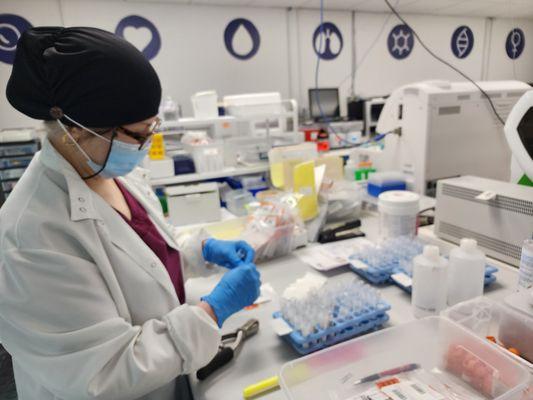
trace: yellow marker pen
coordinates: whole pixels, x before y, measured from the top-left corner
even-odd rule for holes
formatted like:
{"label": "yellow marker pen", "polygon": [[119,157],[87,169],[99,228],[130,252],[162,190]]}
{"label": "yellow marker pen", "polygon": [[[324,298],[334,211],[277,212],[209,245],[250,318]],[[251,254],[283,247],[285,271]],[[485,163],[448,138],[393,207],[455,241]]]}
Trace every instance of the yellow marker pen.
{"label": "yellow marker pen", "polygon": [[259,382],[251,385],[247,387],[243,390],[243,395],[244,399],[249,399],[256,396],[260,395],[272,389],[279,387],[279,380],[278,376],[274,376]]}

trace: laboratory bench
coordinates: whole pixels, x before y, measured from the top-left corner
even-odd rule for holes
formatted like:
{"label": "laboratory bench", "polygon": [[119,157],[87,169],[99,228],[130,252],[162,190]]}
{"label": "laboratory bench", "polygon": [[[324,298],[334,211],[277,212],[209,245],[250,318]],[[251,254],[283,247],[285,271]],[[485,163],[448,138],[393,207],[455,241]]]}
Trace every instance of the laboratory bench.
{"label": "laboratory bench", "polygon": [[[244,310],[230,317],[223,326],[222,333],[235,330],[251,318],[259,319],[260,323],[259,332],[244,343],[239,354],[227,365],[203,381],[198,381],[195,376],[191,376],[192,387],[196,400],[230,400],[241,399],[243,388],[278,374],[283,364],[300,357],[293,348],[274,332],[271,322],[273,313],[279,310],[278,301],[275,299],[250,310]],[[324,276],[333,281],[361,279],[346,266],[324,273],[316,271],[298,258],[297,249],[294,254],[259,264],[262,282],[270,284],[280,296],[285,288],[307,272],[313,272]],[[379,287],[383,298],[393,307],[389,312],[390,320],[386,323],[385,328],[414,320],[409,295],[395,285]],[[514,291],[517,283],[518,269],[492,259],[490,263],[498,267],[497,281],[485,290],[485,295],[495,300],[501,300]],[[190,280],[187,285],[188,301],[192,303],[212,288],[221,276],[215,276]],[[378,214],[366,211],[361,217],[362,229],[371,241],[378,238]],[[438,239],[433,233],[433,226],[419,229],[419,236],[422,240],[439,245],[444,255],[456,245]],[[267,400],[285,399],[282,389],[265,394],[259,398]],[[320,244],[311,244],[311,246],[320,246]]]}

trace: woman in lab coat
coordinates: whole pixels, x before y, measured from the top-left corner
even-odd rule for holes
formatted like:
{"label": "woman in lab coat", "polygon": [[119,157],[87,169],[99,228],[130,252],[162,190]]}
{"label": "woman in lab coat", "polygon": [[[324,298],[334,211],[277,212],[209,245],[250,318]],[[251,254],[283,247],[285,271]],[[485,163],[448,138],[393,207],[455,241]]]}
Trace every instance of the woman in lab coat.
{"label": "woman in lab coat", "polygon": [[[228,316],[254,301],[259,291],[259,275],[253,263],[253,251],[245,242],[223,242],[207,238],[202,232],[180,235],[164,220],[158,200],[149,187],[145,172],[136,167],[145,155],[152,133],[159,123],[156,116],[161,94],[159,80],[151,65],[132,45],[110,33],[92,28],[32,28],[21,36],[7,92],[8,99],[15,108],[33,118],[45,120],[47,135],[40,150],[0,211],[0,334],[3,345],[12,356],[19,400],[84,399],[138,399],[163,400],[187,398],[186,375],[208,363],[216,353],[220,340],[219,328]],[[205,261],[222,265],[229,269],[214,290],[195,305],[186,305],[183,284],[187,277],[209,272]]]}

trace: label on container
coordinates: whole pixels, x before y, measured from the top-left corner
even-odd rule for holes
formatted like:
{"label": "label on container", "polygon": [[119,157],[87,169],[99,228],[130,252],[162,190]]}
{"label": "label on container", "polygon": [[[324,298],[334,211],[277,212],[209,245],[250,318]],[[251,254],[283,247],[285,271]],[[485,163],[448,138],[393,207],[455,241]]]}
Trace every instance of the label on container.
{"label": "label on container", "polygon": [[275,318],[271,321],[271,325],[275,333],[279,336],[284,336],[289,334],[293,332],[293,330],[291,326],[287,324],[287,323],[284,319],[280,318]]}
{"label": "label on container", "polygon": [[411,288],[412,286],[412,278],[410,277],[406,274],[402,272],[403,273],[396,273],[391,275],[391,279],[392,279],[396,282],[403,287],[407,288]]}
{"label": "label on container", "polygon": [[343,400],[392,400],[389,396],[384,393],[380,391],[375,389],[371,389],[371,390],[365,392],[361,394],[353,396],[351,396],[347,398]]}
{"label": "label on container", "polygon": [[387,394],[392,400],[444,400],[445,397],[433,391],[426,385],[420,382],[403,381],[397,384],[388,386],[381,389],[383,393]]}
{"label": "label on container", "polygon": [[519,270],[518,289],[520,291],[529,289],[533,287],[533,252],[531,251],[524,245],[522,252]]}
{"label": "label on container", "polygon": [[415,215],[392,215],[384,213],[382,217],[383,223],[382,228],[384,231],[385,236],[389,237],[408,236],[412,236],[416,234],[417,216]]}

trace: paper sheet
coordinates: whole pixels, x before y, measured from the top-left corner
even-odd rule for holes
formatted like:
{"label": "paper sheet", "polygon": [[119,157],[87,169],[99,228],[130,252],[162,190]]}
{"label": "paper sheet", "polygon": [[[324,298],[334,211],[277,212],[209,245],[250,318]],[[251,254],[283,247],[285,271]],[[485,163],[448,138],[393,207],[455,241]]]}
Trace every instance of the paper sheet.
{"label": "paper sheet", "polygon": [[354,238],[346,240],[307,247],[296,252],[296,254],[303,262],[320,271],[328,271],[349,264],[348,258],[357,251],[366,246],[373,245],[370,241],[364,238]]}

